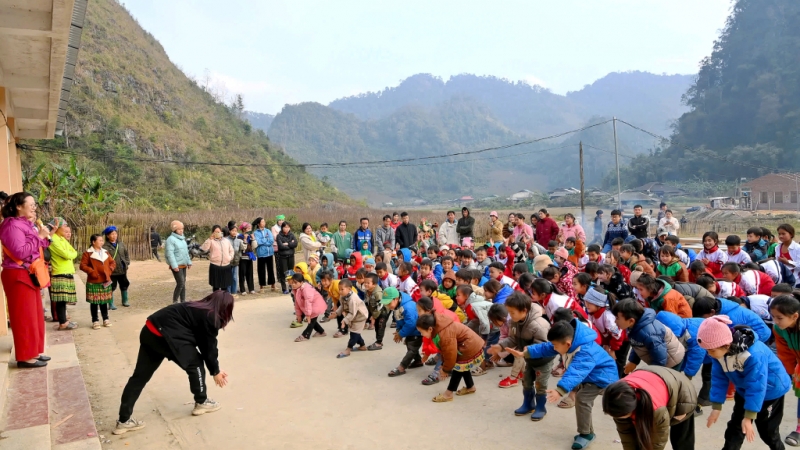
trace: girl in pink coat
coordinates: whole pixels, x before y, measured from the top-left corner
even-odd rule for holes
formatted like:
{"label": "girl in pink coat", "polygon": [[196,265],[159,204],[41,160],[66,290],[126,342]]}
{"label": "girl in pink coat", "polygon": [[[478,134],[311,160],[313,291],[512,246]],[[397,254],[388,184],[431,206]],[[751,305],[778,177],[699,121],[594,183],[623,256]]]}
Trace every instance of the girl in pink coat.
{"label": "girl in pink coat", "polygon": [[314,337],[322,337],[326,336],[325,331],[318,322],[318,317],[324,314],[327,304],[318,291],[310,284],[305,281],[303,274],[296,273],[289,278],[289,283],[294,293],[296,318],[297,322],[301,323],[304,321],[309,324],[299,337],[294,340],[298,342],[306,341],[310,339],[312,330],[315,331]]}

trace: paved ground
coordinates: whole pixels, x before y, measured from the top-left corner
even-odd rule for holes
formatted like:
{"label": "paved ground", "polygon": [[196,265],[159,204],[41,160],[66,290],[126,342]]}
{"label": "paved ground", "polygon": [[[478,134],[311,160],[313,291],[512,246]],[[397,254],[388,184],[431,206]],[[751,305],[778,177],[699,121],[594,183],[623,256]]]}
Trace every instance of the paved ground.
{"label": "paved ground", "polygon": [[[385,374],[399,362],[405,346],[388,342],[383,351],[358,353],[339,361],[335,356],[345,345],[343,339],[317,338],[301,343],[292,342],[300,331],[287,327],[293,316],[289,296],[261,296],[236,303],[235,321],[220,335],[220,363],[229,374],[230,386],[219,390],[209,377],[210,396],[224,405],[221,411],[199,417],[191,417],[192,400],[185,374],[173,363],[165,362],[148,385],[135,409],[135,416],[148,422],[144,430],[119,436],[111,435],[122,389],[132,371],[138,349],[138,334],[148,313],[140,310],[121,309],[111,314],[115,327],[92,331],[85,319],[75,338],[98,430],[104,438],[103,448],[136,449],[245,448],[286,449],[401,449],[425,446],[448,449],[524,448],[538,442],[540,448],[569,449],[575,430],[574,410],[562,410],[550,405],[548,416],[540,423],[532,423],[528,417],[515,417],[512,412],[521,403],[521,388],[497,389],[501,373],[505,377],[510,369],[496,369],[476,379],[478,393],[442,405],[429,401],[444,385],[426,387],[419,384],[429,368],[416,369],[399,378],[388,378]],[[593,411],[598,438],[592,449],[620,449],[612,420],[602,414],[599,398]],[[697,448],[721,448],[725,420],[709,430],[705,426],[705,416],[697,419]],[[796,399],[788,396],[782,434],[794,428]],[[164,286],[164,304],[169,301],[171,289]],[[336,324],[328,323],[324,325],[331,337]],[[743,448],[764,448],[759,440]],[[374,337],[373,332],[364,332],[368,344]],[[729,417],[731,405],[726,406],[722,418]]]}

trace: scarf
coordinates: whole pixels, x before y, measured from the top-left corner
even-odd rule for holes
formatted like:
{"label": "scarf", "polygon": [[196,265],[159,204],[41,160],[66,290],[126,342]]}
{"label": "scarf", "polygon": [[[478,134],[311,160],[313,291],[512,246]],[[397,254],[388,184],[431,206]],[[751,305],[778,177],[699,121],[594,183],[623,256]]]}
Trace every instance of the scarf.
{"label": "scarf", "polygon": [[717,252],[719,249],[718,244],[716,244],[710,249],[706,249],[704,248],[706,253],[709,254],[711,254]]}

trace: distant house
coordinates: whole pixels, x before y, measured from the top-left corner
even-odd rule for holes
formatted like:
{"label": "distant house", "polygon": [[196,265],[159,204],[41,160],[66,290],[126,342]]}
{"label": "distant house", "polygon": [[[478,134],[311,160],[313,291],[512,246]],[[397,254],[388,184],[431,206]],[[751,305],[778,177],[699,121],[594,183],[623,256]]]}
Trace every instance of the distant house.
{"label": "distant house", "polygon": [[533,196],[533,192],[529,190],[522,190],[512,195],[508,198],[513,201],[519,201],[530,198]]}
{"label": "distant house", "polygon": [[428,204],[428,201],[421,199],[416,199],[412,201],[412,206],[420,206]]}
{"label": "distant house", "polygon": [[786,173],[782,174],[769,174],[750,181],[742,185],[739,189],[739,197],[743,199],[749,199],[749,204],[741,207],[756,210],[789,210],[793,211],[798,210],[798,187],[800,184],[800,174],[793,174]]}
{"label": "distant house", "polygon": [[470,196],[464,196],[460,198],[459,199],[458,201],[463,203],[465,202],[469,202],[474,201],[474,198]]}
{"label": "distant house", "polygon": [[[652,197],[647,193],[634,190],[629,190],[627,191],[623,191],[621,195],[621,205],[630,207],[637,204],[646,205],[659,204],[659,199]],[[607,202],[613,206],[618,204],[618,195],[613,195]]]}
{"label": "distant house", "polygon": [[638,191],[642,192],[662,198],[672,196],[684,195],[686,193],[682,189],[672,186],[657,182],[651,182],[631,190]]}
{"label": "distant house", "polygon": [[548,199],[552,200],[572,195],[580,195],[580,190],[572,187],[566,188],[559,188],[555,190],[548,193]]}

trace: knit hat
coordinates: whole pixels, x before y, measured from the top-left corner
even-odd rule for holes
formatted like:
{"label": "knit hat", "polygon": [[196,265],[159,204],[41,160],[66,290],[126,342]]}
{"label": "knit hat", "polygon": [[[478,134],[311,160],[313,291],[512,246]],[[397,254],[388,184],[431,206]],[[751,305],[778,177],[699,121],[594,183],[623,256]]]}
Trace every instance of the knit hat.
{"label": "knit hat", "polygon": [[364,265],[372,265],[374,266],[376,264],[374,258],[370,258],[372,257],[368,258],[364,261]]}
{"label": "knit hat", "polygon": [[276,217],[276,221],[285,220],[285,215],[277,215]]}
{"label": "knit hat", "polygon": [[320,260],[319,255],[315,253],[313,253],[309,255],[308,260],[314,259],[318,261]]}
{"label": "knit hat", "polygon": [[447,245],[443,245],[440,247],[440,251],[445,252],[450,250],[450,247]]}
{"label": "knit hat", "polygon": [[535,257],[533,261],[534,271],[537,272],[541,272],[553,263],[549,256],[545,255],[540,255]]}
{"label": "knit hat", "polygon": [[599,307],[606,307],[608,302],[608,297],[604,294],[593,288],[589,288],[583,298],[584,302],[587,302]]}
{"label": "knit hat", "polygon": [[68,225],[66,221],[63,218],[59,217],[55,217],[54,216],[48,224],[48,225],[52,231],[54,231],[63,226]]}
{"label": "knit hat", "polygon": [[563,247],[559,247],[555,252],[555,256],[562,258],[566,261],[569,257],[569,252]]}
{"label": "knit hat", "polygon": [[718,315],[705,319],[700,325],[697,334],[697,341],[701,348],[708,350],[719,348],[730,344],[733,340],[732,332],[728,325],[732,324],[731,320],[725,315]]}
{"label": "knit hat", "polygon": [[497,211],[491,211],[489,215],[490,217],[494,216],[495,217],[499,217]]}
{"label": "knit hat", "polygon": [[117,231],[117,227],[112,225],[107,227],[103,230],[103,235],[106,236],[107,236],[112,232]]}
{"label": "knit hat", "polygon": [[242,223],[239,228],[241,230],[245,230],[250,227],[251,227],[251,224],[248,222],[242,222]]}
{"label": "knit hat", "polygon": [[387,287],[383,292],[383,296],[381,302],[383,305],[387,305],[400,296],[399,291],[394,287]]}
{"label": "knit hat", "polygon": [[633,285],[637,283],[639,278],[643,273],[643,271],[639,270],[634,270],[633,272],[632,270],[630,277],[629,276],[630,284]]}

